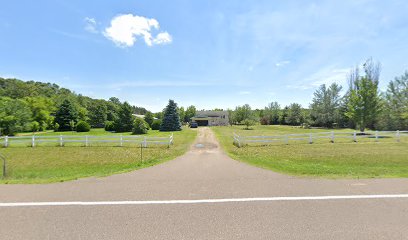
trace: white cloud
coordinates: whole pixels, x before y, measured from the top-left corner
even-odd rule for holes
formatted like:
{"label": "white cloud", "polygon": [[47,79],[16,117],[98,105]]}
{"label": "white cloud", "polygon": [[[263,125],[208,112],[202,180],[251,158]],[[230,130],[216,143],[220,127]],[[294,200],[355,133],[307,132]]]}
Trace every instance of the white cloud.
{"label": "white cloud", "polygon": [[287,60],[285,61],[278,62],[274,65],[277,67],[282,67],[290,63],[291,62]]}
{"label": "white cloud", "polygon": [[91,33],[98,33],[98,30],[96,29],[97,23],[95,19],[93,18],[86,17],[84,20],[86,24],[85,25],[85,30]]}
{"label": "white cloud", "polygon": [[130,47],[134,45],[138,37],[142,38],[149,47],[155,44],[163,44],[170,43],[172,39],[171,35],[167,32],[162,32],[158,33],[156,37],[152,37],[152,31],[160,29],[159,22],[155,19],[151,18],[147,18],[130,14],[124,14],[114,17],[111,21],[111,25],[103,31],[104,36],[113,41],[117,46],[124,47]]}
{"label": "white cloud", "polygon": [[153,41],[156,44],[164,44],[171,43],[172,41],[172,36],[167,32],[162,32],[160,33],[159,33]]}

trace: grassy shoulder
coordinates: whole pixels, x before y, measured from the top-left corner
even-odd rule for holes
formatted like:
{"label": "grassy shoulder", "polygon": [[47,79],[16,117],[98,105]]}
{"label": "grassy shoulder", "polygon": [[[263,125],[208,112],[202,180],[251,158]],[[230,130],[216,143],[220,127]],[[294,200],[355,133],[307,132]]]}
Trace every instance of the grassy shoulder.
{"label": "grassy shoulder", "polygon": [[[254,126],[254,130],[244,130],[242,126],[235,126],[231,127],[212,127],[224,150],[234,159],[238,160],[263,168],[292,175],[303,176],[314,176],[332,178],[385,178],[408,177],[408,137],[405,137],[398,143],[390,139],[386,139],[376,142],[372,139],[365,139],[361,142],[355,143],[350,140],[345,140],[337,142],[333,144],[328,142],[328,140],[322,141],[316,144],[309,144],[306,142],[293,142],[288,145],[283,144],[279,144],[263,146],[248,146],[240,148],[233,146],[232,141],[232,137],[233,131],[239,135],[274,135],[319,132],[327,132],[327,129],[303,129],[286,126]],[[347,132],[354,131],[349,129],[333,131]]]}
{"label": "grassy shoulder", "polygon": [[[35,148],[20,146],[5,148],[0,149],[1,153],[7,157],[7,176],[4,180],[0,178],[0,183],[46,183],[66,181],[86,177],[94,176],[98,177],[103,176],[126,172],[155,165],[175,158],[183,154],[187,151],[197,135],[197,131],[186,128],[179,132],[174,132],[174,144],[169,148],[166,146],[153,146],[143,149],[143,159],[141,159],[141,150],[139,146],[128,144],[123,147],[94,145],[95,146],[87,147],[72,145],[67,145],[63,147],[51,146],[39,146]],[[97,129],[87,133],[75,133],[70,132],[58,133],[48,132],[39,134],[44,135],[62,134],[67,135],[89,135],[91,136],[112,135],[116,134],[106,132],[101,129]],[[166,132],[151,131],[145,136],[168,136],[172,133]],[[124,133],[123,135],[130,135],[130,133]]]}

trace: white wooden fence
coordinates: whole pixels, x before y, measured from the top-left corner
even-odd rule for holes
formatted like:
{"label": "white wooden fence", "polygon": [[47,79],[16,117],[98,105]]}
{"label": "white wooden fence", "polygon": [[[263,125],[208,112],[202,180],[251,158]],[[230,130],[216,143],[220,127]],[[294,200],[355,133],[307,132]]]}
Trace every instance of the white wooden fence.
{"label": "white wooden fence", "polygon": [[356,142],[364,138],[369,138],[373,139],[378,142],[380,139],[387,138],[395,138],[395,141],[400,142],[402,137],[408,137],[408,131],[381,131],[351,132],[338,132],[333,131],[329,132],[314,133],[300,134],[293,134],[270,136],[240,136],[233,132],[233,144],[238,147],[242,147],[251,143],[267,144],[272,143],[281,143],[288,144],[295,141],[307,142],[311,144],[320,139],[326,139],[333,143],[337,140],[344,139],[349,139]]}
{"label": "white wooden fence", "polygon": [[22,136],[10,137],[8,136],[0,137],[0,145],[4,147],[8,147],[12,145],[21,146],[29,146],[34,147],[43,143],[53,144],[56,146],[64,146],[69,143],[79,143],[85,146],[92,146],[92,144],[101,143],[107,143],[107,145],[123,146],[124,144],[128,143],[146,148],[150,145],[167,145],[169,148],[173,143],[174,138],[172,133],[170,136],[166,137],[143,136],[121,135],[103,135],[99,136],[83,135],[73,135],[39,136],[35,135],[29,136]]}

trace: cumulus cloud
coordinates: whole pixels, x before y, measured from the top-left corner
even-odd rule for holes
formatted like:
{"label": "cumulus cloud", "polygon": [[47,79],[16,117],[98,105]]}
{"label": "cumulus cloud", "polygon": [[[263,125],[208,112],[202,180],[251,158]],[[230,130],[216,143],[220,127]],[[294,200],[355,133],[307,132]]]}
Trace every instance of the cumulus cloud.
{"label": "cumulus cloud", "polygon": [[97,28],[96,30],[97,23],[95,19],[93,18],[86,17],[84,20],[85,22],[85,30],[91,33],[98,33]]}
{"label": "cumulus cloud", "polygon": [[165,44],[170,43],[172,42],[172,38],[171,35],[167,32],[162,32],[158,34],[154,40],[153,38],[153,42],[156,44]]}
{"label": "cumulus cloud", "polygon": [[111,21],[110,26],[106,28],[104,32],[103,31],[104,36],[113,41],[117,46],[124,47],[132,47],[139,38],[143,39],[147,46],[171,43],[172,39],[171,35],[167,32],[160,32],[154,37],[152,33],[154,31],[158,31],[160,28],[159,23],[156,19],[143,17],[130,14],[124,14],[114,17]]}

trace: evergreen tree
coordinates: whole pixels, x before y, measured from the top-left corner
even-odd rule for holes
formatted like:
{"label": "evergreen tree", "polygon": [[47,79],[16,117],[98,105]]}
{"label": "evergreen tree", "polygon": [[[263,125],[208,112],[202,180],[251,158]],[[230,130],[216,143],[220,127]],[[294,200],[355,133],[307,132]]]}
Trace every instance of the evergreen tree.
{"label": "evergreen tree", "polygon": [[73,121],[75,125],[78,121],[78,112],[74,105],[70,100],[67,99],[63,101],[63,102],[59,107],[56,113],[55,118],[55,123],[58,123],[59,127],[58,131],[68,131],[72,130],[71,127],[72,121]]}
{"label": "evergreen tree", "polygon": [[96,100],[88,107],[88,111],[89,121],[90,125],[95,128],[100,128],[104,127],[105,123],[107,120],[107,112],[108,110],[106,105],[104,101],[102,100]]}
{"label": "evergreen tree", "polygon": [[132,114],[133,112],[132,107],[126,102],[124,102],[121,106],[118,113],[118,117],[114,124],[115,131],[118,132],[128,132],[132,131],[134,118]]}
{"label": "evergreen tree", "polygon": [[341,100],[340,93],[342,87],[334,83],[327,88],[325,84],[321,85],[318,90],[315,91],[313,101],[310,106],[311,110],[311,115],[314,125],[318,126],[331,128],[336,124],[338,125],[340,121],[341,116],[340,111]]}
{"label": "evergreen tree", "polygon": [[301,104],[293,103],[289,106],[287,113],[287,117],[285,118],[285,122],[290,125],[297,126],[303,123],[304,119],[302,112]]}
{"label": "evergreen tree", "polygon": [[169,102],[165,110],[162,123],[160,127],[160,131],[180,131],[181,129],[181,125],[179,115],[177,109],[177,105],[173,100],[169,100]]}
{"label": "evergreen tree", "polygon": [[398,77],[394,80],[389,83],[388,88],[385,94],[385,106],[383,112],[380,116],[380,128],[387,130],[403,130],[408,129],[408,70],[402,76]]}

